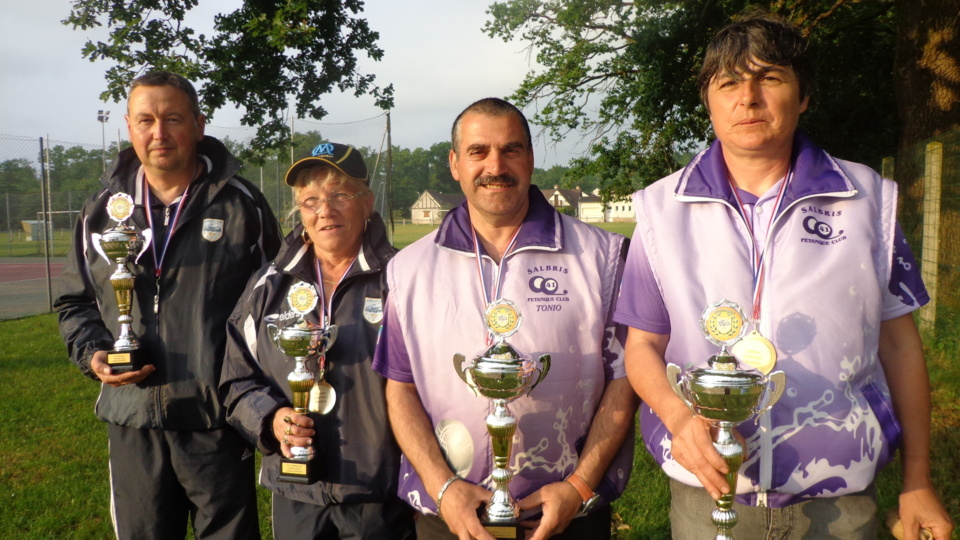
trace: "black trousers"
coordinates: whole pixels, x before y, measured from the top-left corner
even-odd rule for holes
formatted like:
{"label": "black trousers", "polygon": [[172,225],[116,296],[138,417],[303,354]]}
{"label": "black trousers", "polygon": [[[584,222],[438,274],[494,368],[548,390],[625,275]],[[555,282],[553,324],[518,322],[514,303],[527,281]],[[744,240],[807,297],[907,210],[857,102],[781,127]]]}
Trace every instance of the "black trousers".
{"label": "black trousers", "polygon": [[415,540],[413,520],[414,512],[412,508],[398,499],[382,502],[335,504],[323,506],[297,501],[273,493],[273,535],[278,540]]}
{"label": "black trousers", "polygon": [[188,518],[192,521],[195,537],[199,540],[233,539],[260,540],[256,501],[255,467],[253,454],[239,435],[231,428],[202,431],[176,431],[141,429],[110,425],[108,429],[110,453],[111,511],[118,540],[143,539],[172,540],[186,537]]}

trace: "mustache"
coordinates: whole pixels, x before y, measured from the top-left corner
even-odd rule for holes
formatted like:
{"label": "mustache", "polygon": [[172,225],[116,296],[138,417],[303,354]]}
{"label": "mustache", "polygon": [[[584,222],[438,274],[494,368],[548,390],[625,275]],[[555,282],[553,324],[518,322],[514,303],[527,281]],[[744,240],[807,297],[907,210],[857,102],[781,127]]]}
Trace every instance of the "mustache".
{"label": "mustache", "polygon": [[501,175],[486,175],[478,177],[474,182],[476,187],[482,187],[493,184],[502,185],[512,187],[519,184],[519,180],[514,176],[507,174]]}

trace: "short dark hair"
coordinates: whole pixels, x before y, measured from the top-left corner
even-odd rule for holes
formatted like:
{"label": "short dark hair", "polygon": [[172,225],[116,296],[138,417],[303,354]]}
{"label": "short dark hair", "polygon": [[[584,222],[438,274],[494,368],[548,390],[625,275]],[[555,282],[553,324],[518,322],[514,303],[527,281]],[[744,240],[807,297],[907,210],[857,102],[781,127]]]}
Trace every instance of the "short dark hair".
{"label": "short dark hair", "polygon": [[707,106],[707,93],[711,81],[720,74],[736,75],[740,73],[758,74],[754,64],[756,60],[775,66],[790,66],[797,75],[801,101],[812,93],[814,85],[814,67],[807,41],[798,28],[778,16],[762,10],[751,10],[718,32],[706,49],[703,63],[697,81],[697,85],[703,105]]}
{"label": "short dark hair", "polygon": [[159,70],[154,70],[146,73],[136,78],[131,84],[130,93],[136,88],[140,86],[171,86],[184,92],[190,101],[192,112],[195,118],[199,118],[201,114],[199,103],[198,95],[193,85],[184,77],[178,74],[171,72]]}
{"label": "short dark hair", "polygon": [[481,115],[494,117],[510,115],[514,115],[520,120],[526,139],[526,143],[528,151],[532,151],[532,138],[528,122],[522,112],[516,107],[503,99],[490,97],[479,100],[470,105],[458,115],[453,124],[451,131],[451,137],[452,149],[455,154],[459,156],[459,145],[461,141],[461,123],[464,116],[469,113],[476,113]]}

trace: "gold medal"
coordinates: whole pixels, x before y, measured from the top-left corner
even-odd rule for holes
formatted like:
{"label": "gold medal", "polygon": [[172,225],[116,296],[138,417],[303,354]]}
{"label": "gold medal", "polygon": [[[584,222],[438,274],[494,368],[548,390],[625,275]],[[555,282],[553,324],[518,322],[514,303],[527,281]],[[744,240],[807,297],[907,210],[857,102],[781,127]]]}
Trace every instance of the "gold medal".
{"label": "gold medal", "polygon": [[310,312],[316,307],[318,300],[318,295],[313,285],[303,282],[299,282],[291,287],[286,298],[292,310],[302,316]]}
{"label": "gold medal", "polygon": [[336,391],[329,383],[322,379],[310,390],[309,401],[309,411],[321,414],[328,414],[333,408],[336,402]]}
{"label": "gold medal", "polygon": [[732,347],[731,352],[738,361],[742,362],[759,371],[765,375],[771,372],[776,363],[776,350],[772,343],[754,329],[751,333],[743,338]]}
{"label": "gold medal", "polygon": [[130,195],[121,192],[115,194],[108,199],[107,208],[108,215],[117,222],[122,223],[132,215],[134,207],[133,199]]}

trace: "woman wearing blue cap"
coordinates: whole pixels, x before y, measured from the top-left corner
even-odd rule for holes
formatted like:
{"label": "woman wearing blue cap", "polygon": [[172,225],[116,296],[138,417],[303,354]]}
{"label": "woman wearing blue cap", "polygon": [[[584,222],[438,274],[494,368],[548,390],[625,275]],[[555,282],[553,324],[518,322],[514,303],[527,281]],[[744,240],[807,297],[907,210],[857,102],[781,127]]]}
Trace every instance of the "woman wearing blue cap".
{"label": "woman wearing blue cap", "polygon": [[[286,174],[286,183],[292,187],[301,221],[287,237],[277,259],[252,277],[228,324],[228,340],[220,387],[228,412],[228,421],[264,454],[259,482],[273,492],[273,530],[275,538],[292,539],[336,538],[413,539],[412,512],[395,496],[400,454],[387,422],[382,377],[369,368],[382,318],[380,272],[396,251],[387,241],[384,223],[373,209],[374,197],[368,186],[367,171],[362,155],[352,146],[327,142],[316,147],[312,155],[295,163]],[[296,400],[288,379],[296,363],[271,337],[287,328],[326,329],[332,338],[334,325],[336,333],[328,350],[316,346],[299,372],[309,372],[304,404]],[[294,454],[308,451],[311,458],[300,468]]]}

